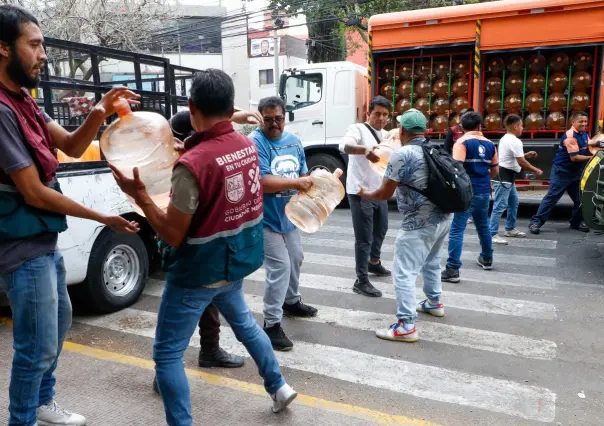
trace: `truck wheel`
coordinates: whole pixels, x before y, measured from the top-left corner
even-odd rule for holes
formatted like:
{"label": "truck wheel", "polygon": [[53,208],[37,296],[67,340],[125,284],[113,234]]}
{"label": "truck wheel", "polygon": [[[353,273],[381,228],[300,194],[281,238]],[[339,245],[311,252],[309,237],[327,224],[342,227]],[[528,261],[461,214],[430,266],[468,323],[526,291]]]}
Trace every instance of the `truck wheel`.
{"label": "truck wheel", "polygon": [[[313,170],[322,168],[334,172],[338,168],[342,169],[343,173],[340,178],[341,183],[346,189],[346,179],[347,169],[344,163],[341,159],[334,156],[330,154],[324,153],[318,153],[310,155],[307,159],[307,166],[310,172]],[[342,207],[347,205],[348,200],[346,195],[340,204],[341,208]]]}
{"label": "truck wheel", "polygon": [[84,299],[89,308],[98,313],[108,313],[118,311],[135,303],[141,295],[147,280],[149,269],[149,262],[147,250],[143,241],[138,235],[119,234],[109,229],[104,229],[93,245],[89,261],[87,279],[80,285],[85,294]]}

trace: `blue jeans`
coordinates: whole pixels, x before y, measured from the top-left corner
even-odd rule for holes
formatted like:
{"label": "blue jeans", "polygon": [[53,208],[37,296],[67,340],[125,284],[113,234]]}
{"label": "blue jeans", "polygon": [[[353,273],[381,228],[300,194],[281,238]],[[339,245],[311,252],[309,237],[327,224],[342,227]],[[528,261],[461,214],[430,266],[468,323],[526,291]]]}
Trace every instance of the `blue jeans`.
{"label": "blue jeans", "polygon": [[36,423],[36,411],[39,406],[50,403],[54,397],[55,371],[64,340],[71,325],[72,308],[66,285],[64,261],[61,254],[58,250],[53,253],[35,258],[21,265],[17,270],[1,276],[13,315],[13,346],[14,350],[9,391],[10,411],[9,426],[30,426]]}
{"label": "blue jeans", "polygon": [[581,206],[581,200],[580,183],[581,175],[570,175],[561,171],[558,165],[553,165],[549,183],[550,183],[548,192],[542,201],[535,216],[531,218],[531,224],[535,224],[541,227],[548,219],[552,211],[566,191],[574,203],[570,222],[571,226],[579,226],[583,221]]}
{"label": "blue jeans", "polygon": [[427,298],[434,303],[439,303],[442,289],[440,270],[441,250],[449,229],[450,221],[446,220],[437,225],[432,225],[427,227],[409,231],[399,230],[395,243],[395,250],[393,268],[393,281],[398,305],[397,318],[405,323],[414,324],[416,320],[416,284],[417,276],[421,273],[424,281],[423,290]]}
{"label": "blue jeans", "polygon": [[492,237],[489,225],[489,221],[488,212],[489,208],[490,194],[478,194],[473,196],[470,208],[466,212],[455,213],[453,219],[451,226],[448,246],[449,256],[447,262],[447,267],[458,271],[462,267],[461,256],[463,248],[464,234],[470,214],[472,216],[479,238],[481,246],[481,256],[486,260],[492,260],[493,256]]}
{"label": "blue jeans", "polygon": [[190,289],[180,288],[167,281],[161,300],[153,354],[156,365],[157,381],[164,404],[168,426],[189,426],[193,424],[191,408],[189,384],[184,370],[183,355],[197,326],[200,317],[209,303],[214,304],[219,310],[230,325],[239,341],[243,343],[258,367],[267,393],[275,393],[285,382],[268,336],[257,324],[244,298],[243,281],[239,280],[220,288],[213,289],[209,288]]}
{"label": "blue jeans", "polygon": [[490,225],[491,235],[494,236],[498,234],[499,230],[499,223],[503,212],[507,210],[507,218],[505,230],[508,231],[515,229],[516,225],[519,199],[515,184],[511,183],[504,183],[494,182],[495,194],[495,198],[490,220]]}

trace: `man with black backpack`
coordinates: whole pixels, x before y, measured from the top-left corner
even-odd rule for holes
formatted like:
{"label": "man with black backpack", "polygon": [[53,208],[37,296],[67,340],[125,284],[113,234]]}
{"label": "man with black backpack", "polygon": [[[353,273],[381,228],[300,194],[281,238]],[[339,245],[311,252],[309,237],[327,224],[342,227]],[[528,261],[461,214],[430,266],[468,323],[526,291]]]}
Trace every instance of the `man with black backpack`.
{"label": "man with black backpack", "polygon": [[448,247],[449,255],[446,268],[442,273],[442,281],[456,283],[460,282],[460,275],[459,270],[462,265],[461,258],[464,236],[468,218],[472,215],[479,238],[482,251],[477,260],[478,265],[487,271],[492,268],[493,257],[492,238],[489,219],[489,208],[491,188],[491,179],[499,174],[498,155],[495,145],[482,134],[481,129],[482,119],[481,115],[475,112],[468,112],[462,117],[461,124],[466,134],[455,143],[453,150],[453,158],[461,163],[470,177],[472,183],[473,195],[470,208],[465,211],[456,212],[452,222]]}
{"label": "man with black backpack", "polygon": [[[438,184],[436,177],[442,170],[447,185],[452,187],[447,171],[447,164],[438,160],[440,155],[448,156],[445,151],[428,145],[425,136],[427,121],[424,115],[416,109],[410,109],[399,118],[402,148],[397,149],[391,156],[382,184],[377,190],[369,192],[362,187],[359,194],[363,199],[388,200],[396,192],[398,207],[403,219],[401,227],[396,238],[393,271],[393,280],[398,305],[397,314],[397,322],[389,327],[376,331],[377,338],[403,342],[415,342],[420,339],[415,325],[417,312],[422,312],[438,317],[444,317],[444,306],[441,302],[441,289],[440,270],[441,250],[449,230],[450,216],[433,202]],[[416,281],[420,272],[423,277],[426,300],[416,304]],[[464,177],[463,169],[457,174]],[[455,197],[445,198],[455,202]]]}
{"label": "man with black backpack", "polygon": [[355,255],[357,279],[352,289],[355,293],[371,297],[381,297],[382,293],[371,284],[368,277],[369,273],[379,276],[390,276],[391,272],[380,263],[381,247],[388,229],[388,201],[362,200],[358,193],[362,186],[370,191],[379,188],[382,179],[371,167],[370,161],[374,163],[379,161],[379,157],[374,153],[374,149],[385,139],[387,132],[382,129],[387,125],[392,107],[386,98],[377,95],[370,103],[367,122],[350,125],[340,144],[340,150],[349,155],[346,184],[355,237]]}

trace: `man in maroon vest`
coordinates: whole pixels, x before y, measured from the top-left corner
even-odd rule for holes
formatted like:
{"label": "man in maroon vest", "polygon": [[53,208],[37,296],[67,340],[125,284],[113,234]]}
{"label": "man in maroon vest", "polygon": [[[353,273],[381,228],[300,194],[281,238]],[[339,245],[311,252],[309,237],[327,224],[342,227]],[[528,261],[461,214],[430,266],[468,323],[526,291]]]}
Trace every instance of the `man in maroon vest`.
{"label": "man in maroon vest", "polygon": [[0,283],[7,294],[13,314],[14,353],[9,392],[9,425],[62,425],[85,425],[85,418],[62,409],[54,400],[54,372],[62,345],[71,324],[71,303],[67,291],[63,258],[57,248],[58,233],[67,230],[66,216],[70,216],[97,221],[119,231],[133,233],[138,232],[138,225],[119,217],[107,216],[78,204],[62,195],[55,174],[58,164],[53,151],[55,147],[73,157],[80,157],[95,137],[103,121],[114,113],[113,102],[120,97],[137,97],[125,88],[113,89],[92,110],[83,125],[72,133],[67,132],[39,109],[27,90],[37,87],[40,73],[46,61],[42,35],[35,17],[23,9],[10,5],[1,5],[0,10]]}
{"label": "man in maroon vest", "polygon": [[189,426],[193,425],[189,388],[183,362],[183,355],[197,326],[200,317],[210,302],[218,308],[254,360],[264,381],[265,388],[273,400],[273,412],[279,412],[289,405],[298,394],[285,382],[268,337],[257,324],[245,300],[242,280],[260,267],[264,261],[263,240],[263,195],[257,148],[245,135],[235,132],[230,121],[234,108],[234,87],[231,78],[221,70],[209,69],[197,73],[193,79],[189,104],[192,125],[196,133],[185,141],[185,152],[176,163],[173,171],[170,203],[166,212],[160,209],[149,196],[135,167],[132,180],[112,166],[118,186],[134,199],[159,237],[171,247],[166,260],[167,268],[166,286],[161,299],[154,348],[157,382],[164,405],[168,426]]}

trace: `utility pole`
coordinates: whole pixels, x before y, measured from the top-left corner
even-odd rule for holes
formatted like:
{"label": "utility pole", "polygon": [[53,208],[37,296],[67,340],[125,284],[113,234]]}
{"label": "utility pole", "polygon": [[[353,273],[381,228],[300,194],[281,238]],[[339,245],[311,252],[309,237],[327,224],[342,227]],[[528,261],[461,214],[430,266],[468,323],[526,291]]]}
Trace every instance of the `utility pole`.
{"label": "utility pole", "polygon": [[280,52],[279,39],[279,35],[278,33],[279,29],[283,28],[284,24],[284,20],[278,15],[274,22],[274,60],[275,58],[274,65],[274,80],[275,86],[276,96],[279,96],[280,77],[279,66],[279,56]]}

